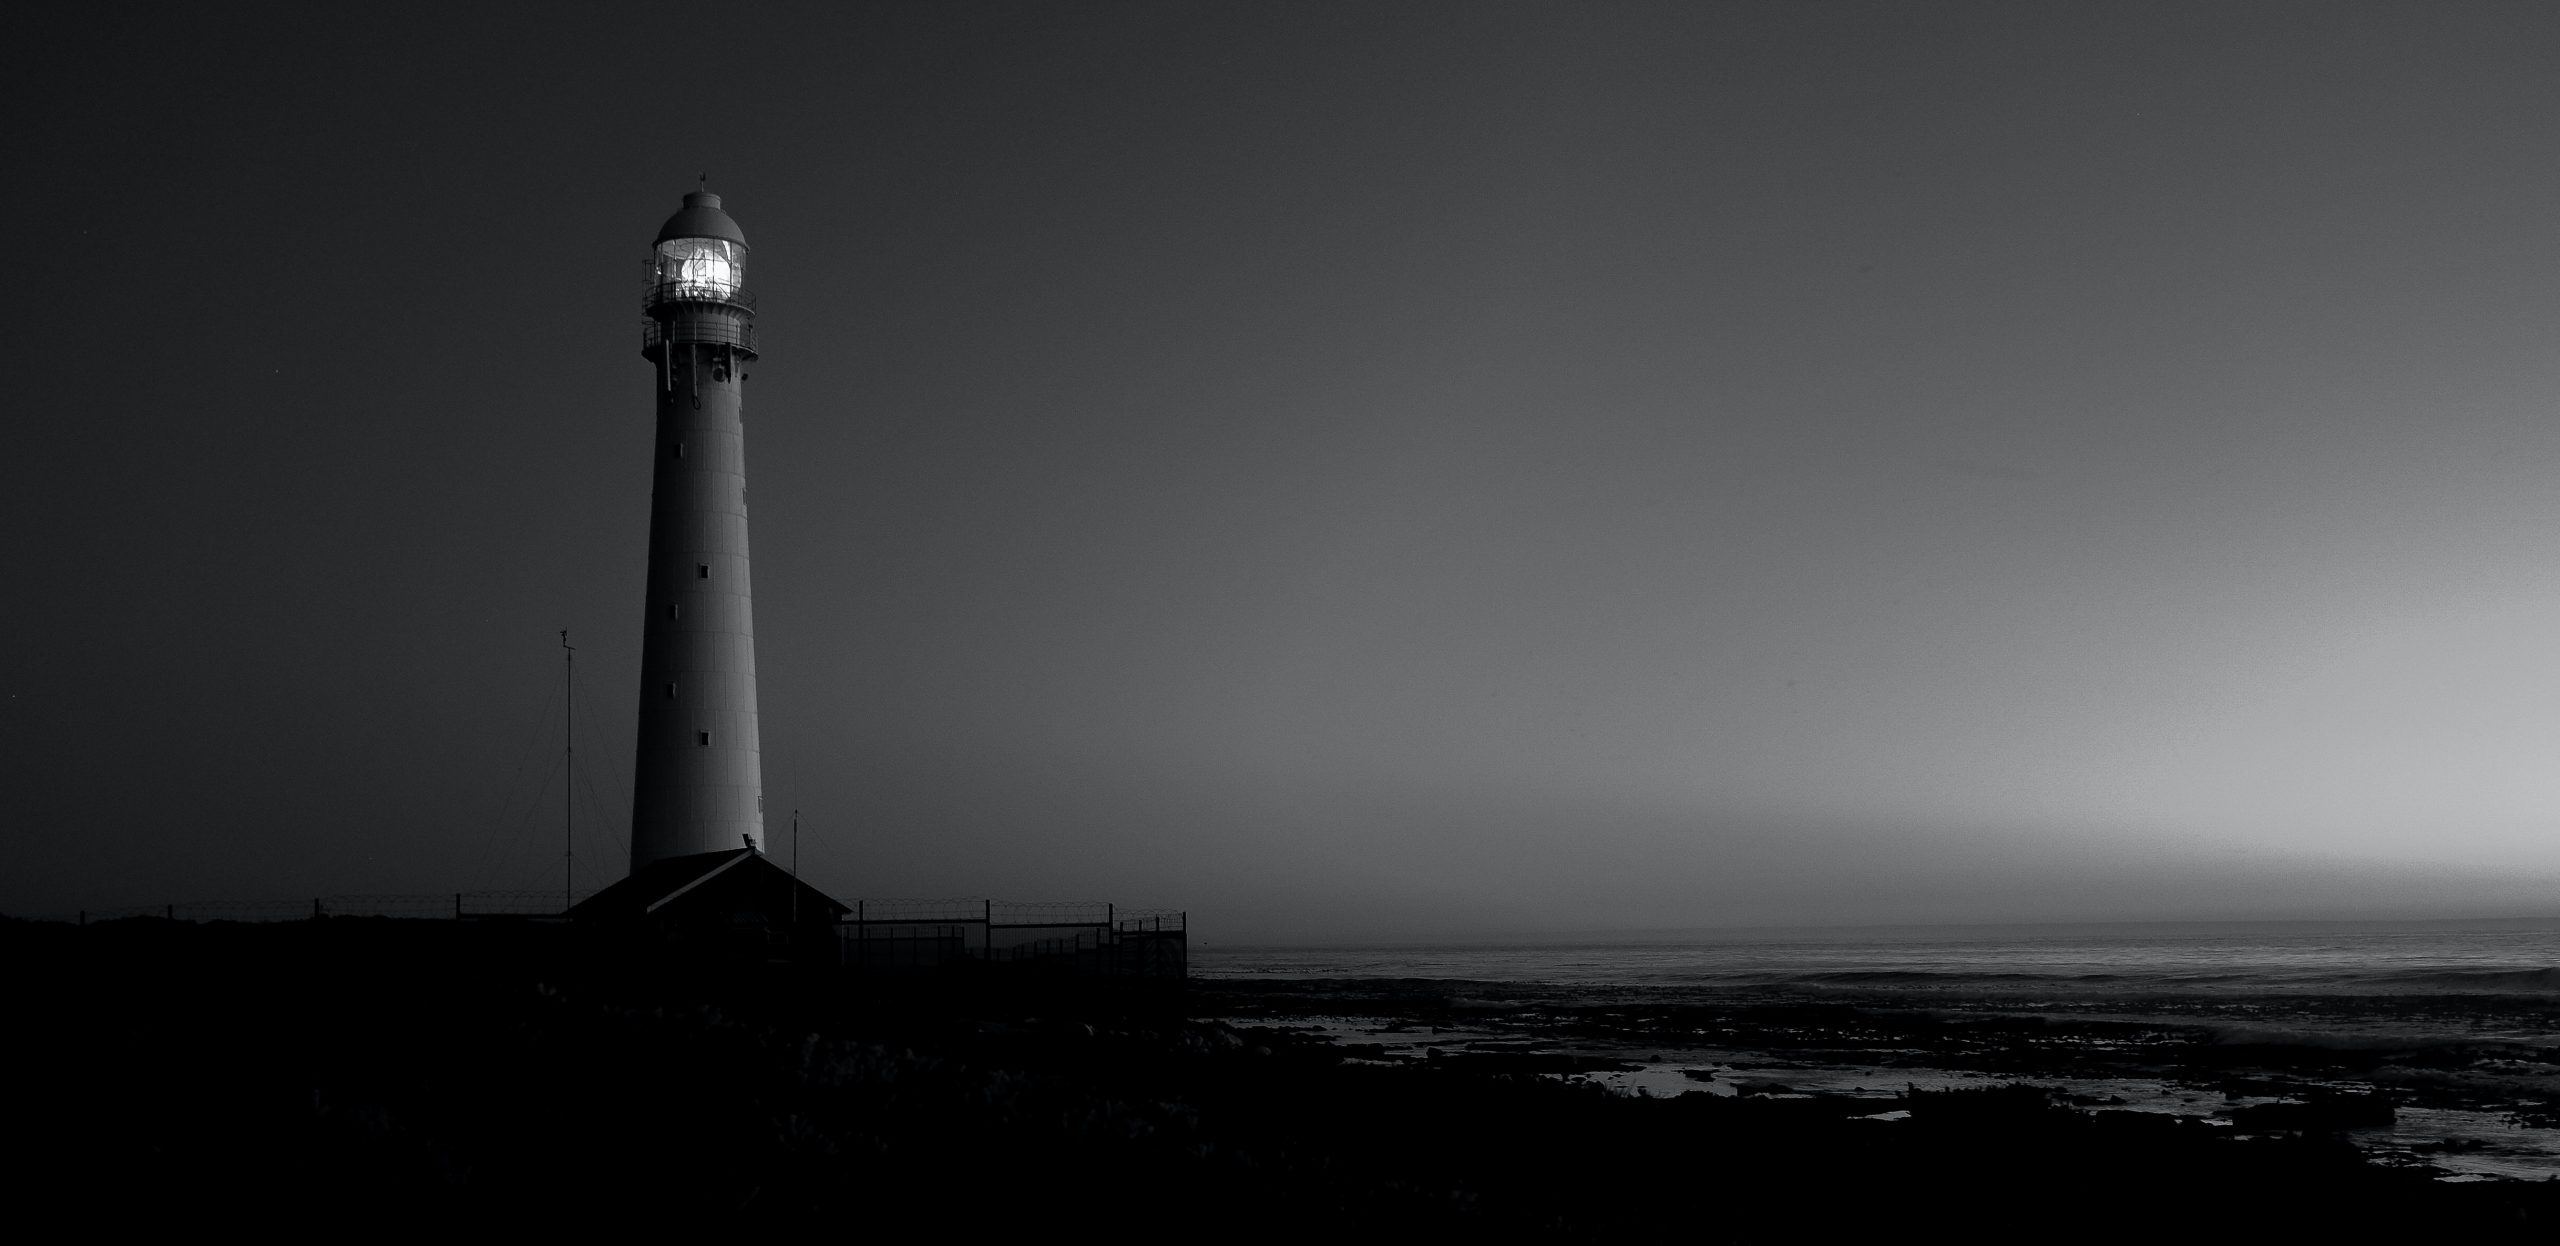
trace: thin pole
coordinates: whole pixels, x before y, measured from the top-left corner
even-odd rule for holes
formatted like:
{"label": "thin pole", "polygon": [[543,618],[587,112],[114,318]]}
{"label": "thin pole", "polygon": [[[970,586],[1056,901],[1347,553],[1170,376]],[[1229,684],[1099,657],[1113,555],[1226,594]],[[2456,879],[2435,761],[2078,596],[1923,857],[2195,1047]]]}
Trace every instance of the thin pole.
{"label": "thin pole", "polygon": [[799,890],[797,883],[799,876],[799,842],[800,812],[795,808],[792,819],[792,859],[791,872],[795,885],[792,890],[791,913],[791,922],[796,932],[798,926]]}
{"label": "thin pole", "polygon": [[564,717],[564,763],[566,770],[564,788],[564,868],[563,909],[564,916],[571,906],[574,884],[574,649],[569,643],[567,629],[559,632],[564,656],[564,679],[566,702]]}

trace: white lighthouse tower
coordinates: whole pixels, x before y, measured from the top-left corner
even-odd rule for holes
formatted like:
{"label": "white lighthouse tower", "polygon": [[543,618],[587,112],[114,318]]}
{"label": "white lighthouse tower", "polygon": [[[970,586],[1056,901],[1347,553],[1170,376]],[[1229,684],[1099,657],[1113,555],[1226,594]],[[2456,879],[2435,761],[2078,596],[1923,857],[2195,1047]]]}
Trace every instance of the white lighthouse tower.
{"label": "white lighthouse tower", "polygon": [[654,368],[656,431],[631,850],[633,873],[661,859],[764,846],[741,396],[748,366],[756,360],[753,299],[744,286],[745,239],[714,193],[690,193],[657,234],[649,264],[642,352]]}

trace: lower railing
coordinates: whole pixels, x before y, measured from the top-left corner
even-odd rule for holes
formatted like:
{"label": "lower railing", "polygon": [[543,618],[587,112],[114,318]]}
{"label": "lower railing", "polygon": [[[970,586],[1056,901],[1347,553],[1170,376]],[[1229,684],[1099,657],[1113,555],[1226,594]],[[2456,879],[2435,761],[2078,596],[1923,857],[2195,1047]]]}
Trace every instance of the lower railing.
{"label": "lower railing", "polygon": [[273,922],[325,917],[381,917],[402,918],[559,917],[571,905],[594,893],[582,892],[564,895],[562,891],[484,891],[404,895],[364,894],[323,896],[306,901],[196,901],[81,911],[68,919],[82,923],[137,918],[198,922]]}
{"label": "lower railing", "polygon": [[1186,970],[1187,912],[1180,910],[1120,910],[1112,904],[1021,903],[986,900],[862,900],[838,924],[839,962],[857,971],[914,972],[962,961],[1040,965],[1084,976],[1180,978]]}

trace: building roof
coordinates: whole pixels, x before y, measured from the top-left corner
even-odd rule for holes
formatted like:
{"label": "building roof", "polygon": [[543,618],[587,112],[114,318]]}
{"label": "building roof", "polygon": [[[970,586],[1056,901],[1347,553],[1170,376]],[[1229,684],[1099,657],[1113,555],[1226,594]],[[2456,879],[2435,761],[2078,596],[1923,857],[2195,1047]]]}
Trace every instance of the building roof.
{"label": "building roof", "polygon": [[660,243],[679,238],[705,238],[722,239],[744,246],[746,241],[738,225],[722,208],[720,195],[703,191],[684,194],[682,208],[666,220],[654,242]]}
{"label": "building roof", "polygon": [[661,858],[574,906],[567,915],[580,920],[634,921],[678,916],[688,895],[708,900],[714,893],[734,897],[738,887],[769,890],[776,898],[788,901],[792,888],[800,892],[800,910],[809,915],[823,914],[830,921],[851,909],[794,877],[756,850],[743,847],[726,851]]}

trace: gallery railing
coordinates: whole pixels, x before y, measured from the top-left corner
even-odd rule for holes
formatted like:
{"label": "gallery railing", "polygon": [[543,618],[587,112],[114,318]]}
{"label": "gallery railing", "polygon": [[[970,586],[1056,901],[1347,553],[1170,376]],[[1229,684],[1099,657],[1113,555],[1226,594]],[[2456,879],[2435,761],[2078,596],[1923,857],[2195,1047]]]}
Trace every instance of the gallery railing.
{"label": "gallery railing", "polygon": [[652,314],[676,305],[699,304],[736,307],[752,315],[756,307],[756,299],[753,293],[745,289],[713,282],[680,281],[652,282],[644,292],[643,311]]}
{"label": "gallery railing", "polygon": [[756,327],[751,323],[734,320],[708,318],[687,320],[671,331],[668,325],[655,320],[645,321],[643,325],[643,355],[656,350],[669,341],[676,345],[731,346],[753,353],[758,349]]}

